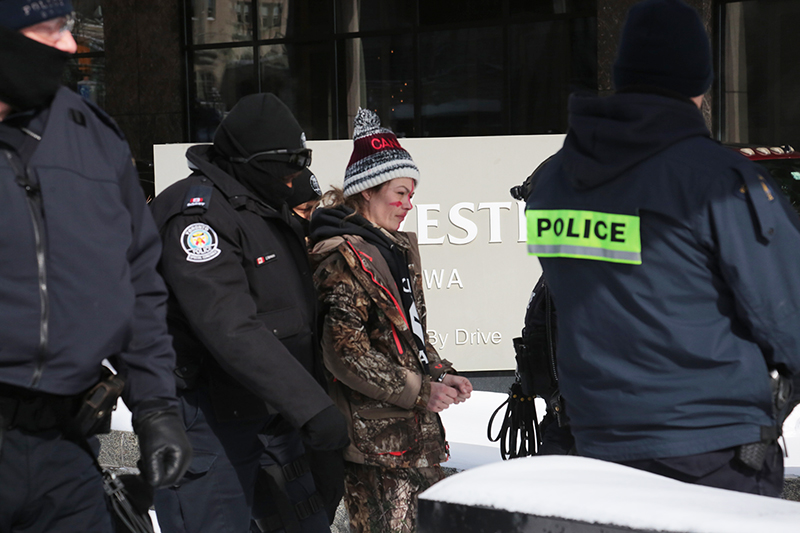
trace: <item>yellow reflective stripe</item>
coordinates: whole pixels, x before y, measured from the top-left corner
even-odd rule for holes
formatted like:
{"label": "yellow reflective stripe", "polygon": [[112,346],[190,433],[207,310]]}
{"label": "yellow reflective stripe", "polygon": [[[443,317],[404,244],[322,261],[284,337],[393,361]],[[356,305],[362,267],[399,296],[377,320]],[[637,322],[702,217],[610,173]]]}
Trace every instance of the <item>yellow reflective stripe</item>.
{"label": "yellow reflective stripe", "polygon": [[546,257],[570,257],[633,264],[641,264],[641,242],[639,220],[638,216],[593,211],[571,210],[527,210],[528,250],[531,254]]}

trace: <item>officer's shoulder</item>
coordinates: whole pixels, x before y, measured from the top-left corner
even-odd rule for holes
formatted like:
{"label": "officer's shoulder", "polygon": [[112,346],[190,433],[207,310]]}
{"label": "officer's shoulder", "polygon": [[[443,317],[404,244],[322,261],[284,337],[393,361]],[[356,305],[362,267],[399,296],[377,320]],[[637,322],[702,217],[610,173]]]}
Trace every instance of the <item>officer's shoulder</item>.
{"label": "officer's shoulder", "polygon": [[62,88],[56,96],[61,99],[60,105],[64,107],[64,111],[68,119],[80,126],[98,125],[104,129],[110,130],[117,139],[125,142],[125,136],[123,132],[116,122],[103,110],[95,103],[84,98],[69,89]]}
{"label": "officer's shoulder", "polygon": [[221,193],[214,188],[213,184],[209,179],[198,172],[194,172],[189,176],[172,184],[162,191],[151,203],[152,210],[157,219],[164,220],[178,215],[193,216],[205,216],[214,211],[211,207],[220,201],[214,202],[215,198]]}
{"label": "officer's shoulder", "polygon": [[676,177],[682,178],[682,182],[689,184],[696,189],[704,189],[713,184],[719,185],[741,181],[740,172],[754,169],[752,163],[744,157],[714,140],[706,137],[698,137],[683,141],[673,146],[669,151],[669,158],[676,166]]}

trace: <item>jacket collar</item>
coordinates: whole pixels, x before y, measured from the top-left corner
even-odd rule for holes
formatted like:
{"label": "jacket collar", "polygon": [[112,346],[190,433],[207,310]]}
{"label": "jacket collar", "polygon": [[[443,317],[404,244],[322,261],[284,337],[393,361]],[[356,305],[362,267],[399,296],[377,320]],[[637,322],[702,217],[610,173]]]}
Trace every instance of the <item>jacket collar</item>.
{"label": "jacket collar", "polygon": [[187,150],[186,155],[190,169],[198,171],[214,183],[215,187],[220,190],[230,204],[235,208],[246,207],[263,216],[269,216],[283,218],[278,211],[264,202],[238,181],[210,161],[213,145],[194,145]]}

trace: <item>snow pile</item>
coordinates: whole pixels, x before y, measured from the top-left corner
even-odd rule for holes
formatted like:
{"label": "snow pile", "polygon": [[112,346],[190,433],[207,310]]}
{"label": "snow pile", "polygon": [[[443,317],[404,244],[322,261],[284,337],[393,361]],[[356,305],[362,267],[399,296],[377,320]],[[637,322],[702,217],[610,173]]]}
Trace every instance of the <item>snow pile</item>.
{"label": "snow pile", "polygon": [[478,467],[447,478],[424,492],[420,497],[425,500],[498,509],[530,515],[661,531],[696,533],[751,533],[759,531],[796,533],[800,525],[800,503],[693,485],[619,465],[587,458],[567,456],[543,456],[522,458]]}

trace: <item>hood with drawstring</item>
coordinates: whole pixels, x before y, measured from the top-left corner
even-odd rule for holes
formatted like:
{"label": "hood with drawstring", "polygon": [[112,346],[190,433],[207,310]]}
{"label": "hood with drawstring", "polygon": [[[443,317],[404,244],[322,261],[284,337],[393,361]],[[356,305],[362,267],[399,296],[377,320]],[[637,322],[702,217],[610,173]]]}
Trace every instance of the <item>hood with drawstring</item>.
{"label": "hood with drawstring", "polygon": [[700,110],[689,98],[650,92],[622,92],[612,96],[603,98],[577,94],[571,96],[569,102],[570,128],[563,147],[563,171],[571,186],[578,190],[592,189],[613,180],[647,159],[682,140],[696,136],[711,137]]}

